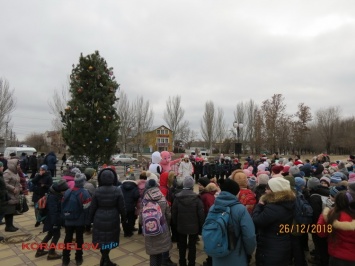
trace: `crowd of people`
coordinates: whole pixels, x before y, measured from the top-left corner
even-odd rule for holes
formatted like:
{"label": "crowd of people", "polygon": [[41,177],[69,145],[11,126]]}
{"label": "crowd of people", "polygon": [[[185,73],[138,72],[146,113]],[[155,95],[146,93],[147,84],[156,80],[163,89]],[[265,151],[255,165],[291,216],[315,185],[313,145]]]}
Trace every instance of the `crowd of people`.
{"label": "crowd of people", "polygon": [[[229,207],[232,245],[229,254],[221,257],[207,254],[203,265],[248,265],[254,255],[257,265],[283,266],[292,265],[298,266],[313,265],[328,266],[355,265],[355,160],[355,156],[350,155],[346,161],[332,161],[325,153],[303,161],[299,155],[285,159],[275,154],[269,158],[264,154],[257,158],[249,156],[242,162],[221,156],[212,163],[198,156],[192,160],[187,154],[167,167],[159,167],[159,162],[154,162],[154,167],[147,171],[141,171],[138,177],[131,173],[121,183],[114,167],[104,165],[98,173],[91,167],[82,171],[75,167],[65,169],[61,180],[54,182],[48,159],[40,164],[30,179],[33,204],[37,205],[46,196],[46,211],[35,208],[36,226],[43,224],[43,231],[48,233],[41,242],[57,244],[64,226],[65,232],[64,243],[71,243],[75,232],[76,243],[80,246],[83,242],[83,233],[92,234],[92,242],[99,245],[101,256],[100,265],[114,265],[109,256],[111,249],[119,246],[121,229],[124,237],[129,238],[136,233],[144,237],[146,252],[149,256],[150,265],[189,266],[196,265],[196,243],[200,241],[205,221],[212,211]],[[24,176],[20,158],[11,158],[5,162],[0,154],[0,212],[5,218],[5,232],[14,232],[18,230],[13,223],[20,194],[28,193],[26,183],[20,181]],[[48,250],[42,244],[36,253],[36,257],[47,255],[47,260],[62,259],[62,265],[70,265],[70,249],[64,249],[61,255],[51,244]],[[175,241],[178,245],[179,262],[174,262],[169,255]],[[77,265],[83,264],[83,250],[75,250],[75,261]],[[314,250],[309,250],[309,237],[314,242]],[[308,250],[311,256],[306,256]]]}

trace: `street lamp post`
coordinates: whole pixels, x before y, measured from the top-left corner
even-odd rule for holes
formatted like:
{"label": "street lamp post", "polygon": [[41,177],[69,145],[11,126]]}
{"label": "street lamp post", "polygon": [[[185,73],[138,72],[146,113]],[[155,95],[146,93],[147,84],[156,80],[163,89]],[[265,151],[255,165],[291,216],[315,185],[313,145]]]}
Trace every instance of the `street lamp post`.
{"label": "street lamp post", "polygon": [[233,127],[236,129],[237,133],[237,143],[235,143],[235,153],[237,153],[237,158],[240,159],[240,154],[242,150],[242,144],[238,141],[240,141],[240,131],[243,127],[243,123],[241,122],[236,121],[233,123]]}

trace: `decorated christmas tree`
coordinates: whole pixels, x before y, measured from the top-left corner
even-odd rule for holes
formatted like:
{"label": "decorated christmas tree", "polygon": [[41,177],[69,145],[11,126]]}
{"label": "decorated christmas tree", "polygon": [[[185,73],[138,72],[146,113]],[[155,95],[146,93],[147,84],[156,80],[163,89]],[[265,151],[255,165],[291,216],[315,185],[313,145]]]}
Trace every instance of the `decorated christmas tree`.
{"label": "decorated christmas tree", "polygon": [[79,160],[88,159],[89,164],[96,166],[103,163],[109,163],[111,155],[114,153],[118,136],[119,122],[119,117],[116,109],[114,105],[117,100],[116,93],[119,88],[119,84],[115,80],[112,67],[108,67],[105,59],[100,56],[98,50],[95,53],[84,57],[81,53],[79,60],[79,64],[73,66],[72,72],[70,76],[70,90],[71,98],[68,102],[64,112],[61,113],[63,128],[62,132],[64,140],[69,148],[69,153]]}

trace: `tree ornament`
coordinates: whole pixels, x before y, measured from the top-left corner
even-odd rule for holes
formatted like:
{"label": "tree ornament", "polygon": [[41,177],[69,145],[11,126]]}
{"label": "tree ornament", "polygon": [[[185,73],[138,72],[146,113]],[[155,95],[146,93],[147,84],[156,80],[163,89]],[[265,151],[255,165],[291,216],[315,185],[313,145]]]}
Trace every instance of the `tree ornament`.
{"label": "tree ornament", "polygon": [[106,119],[106,116],[103,116],[103,119]]}
{"label": "tree ornament", "polygon": [[77,81],[78,80],[81,78],[78,76],[75,77]]}
{"label": "tree ornament", "polygon": [[99,113],[99,110],[97,108],[97,113]]}
{"label": "tree ornament", "polygon": [[89,70],[93,70],[93,67],[91,66],[89,66]]}
{"label": "tree ornament", "polygon": [[98,84],[102,87],[103,87],[103,84],[102,83]]}
{"label": "tree ornament", "polygon": [[92,141],[90,141],[90,144],[92,144]]}
{"label": "tree ornament", "polygon": [[109,75],[112,76],[113,75],[113,71],[109,71]]}
{"label": "tree ornament", "polygon": [[65,108],[65,112],[66,110],[67,112],[71,110],[71,108],[72,107],[68,106]]}
{"label": "tree ornament", "polygon": [[101,147],[99,146],[101,145],[97,145],[97,148]]}
{"label": "tree ornament", "polygon": [[109,139],[107,138],[104,140],[107,142],[109,142]]}
{"label": "tree ornament", "polygon": [[101,121],[98,120],[95,122],[99,123]]}
{"label": "tree ornament", "polygon": [[81,86],[77,91],[79,92],[77,93],[82,93],[83,92],[83,88]]}

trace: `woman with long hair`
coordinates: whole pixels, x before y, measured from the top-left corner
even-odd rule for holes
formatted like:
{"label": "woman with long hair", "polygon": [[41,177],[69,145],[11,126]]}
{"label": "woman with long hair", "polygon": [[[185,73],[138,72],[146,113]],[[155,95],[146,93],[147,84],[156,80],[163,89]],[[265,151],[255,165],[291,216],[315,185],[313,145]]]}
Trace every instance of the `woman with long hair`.
{"label": "woman with long hair", "polygon": [[328,237],[329,266],[351,266],[355,265],[355,214],[355,199],[350,192],[342,191],[336,195],[333,209],[325,208],[319,218],[317,228],[318,235],[321,237]]}

